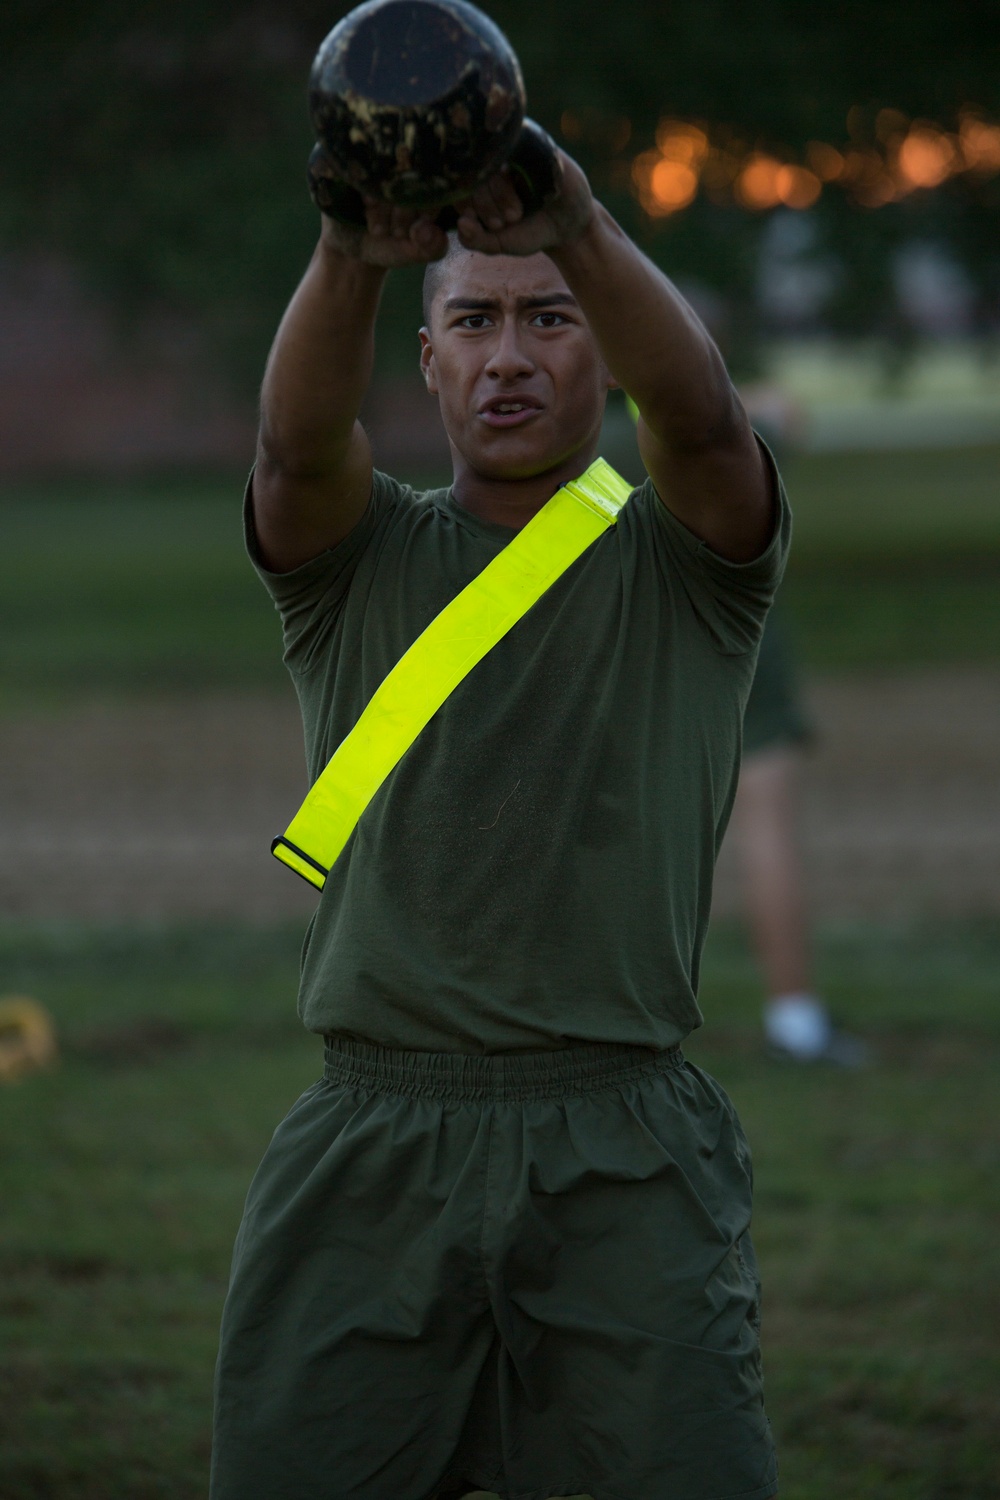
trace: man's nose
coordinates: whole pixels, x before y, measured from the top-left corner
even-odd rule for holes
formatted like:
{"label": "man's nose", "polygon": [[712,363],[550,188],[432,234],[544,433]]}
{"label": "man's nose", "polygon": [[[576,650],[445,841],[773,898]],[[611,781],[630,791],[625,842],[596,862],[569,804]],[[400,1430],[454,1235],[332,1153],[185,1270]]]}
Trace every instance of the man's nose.
{"label": "man's nose", "polygon": [[534,363],[524,343],[523,332],[516,319],[503,319],[487,365],[487,374],[499,380],[509,381],[534,372]]}

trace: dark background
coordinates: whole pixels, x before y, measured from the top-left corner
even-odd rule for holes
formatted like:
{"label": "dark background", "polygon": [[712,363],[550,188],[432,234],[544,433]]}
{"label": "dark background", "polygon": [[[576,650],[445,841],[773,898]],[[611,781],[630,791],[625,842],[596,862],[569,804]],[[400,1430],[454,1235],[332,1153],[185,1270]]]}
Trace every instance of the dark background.
{"label": "dark background", "polygon": [[[269,335],[316,235],[315,217],[302,183],[311,140],[304,99],[308,66],[320,40],[346,9],[300,0],[272,3],[94,0],[87,4],[9,0],[0,31],[5,83],[0,94],[0,245],[23,256],[59,254],[104,295],[124,330],[155,311],[195,320],[210,355],[246,386],[256,380]],[[499,0],[490,11],[513,39],[525,69],[530,111],[587,166],[600,193],[658,262],[723,291],[735,309],[734,357],[752,370],[764,327],[753,303],[759,242],[770,216],[699,199],[669,220],[647,221],[628,187],[628,162],[650,144],[663,116],[704,121],[752,146],[800,160],[809,140],[870,145],[878,112],[889,107],[953,130],[963,106],[1000,117],[1000,9],[986,0],[950,6],[930,0],[846,0],[835,6],[740,0],[634,0],[611,8],[594,0],[553,0],[530,8]],[[892,256],[906,240],[931,238],[958,260],[974,284],[980,334],[996,333],[1000,310],[1000,266],[995,228],[1000,202],[1000,175],[965,176],[873,211],[832,186],[812,212],[816,256],[835,255],[838,280],[821,313],[830,331],[906,343],[909,335],[890,274]],[[410,356],[397,319],[388,318],[381,351],[390,366]],[[389,307],[413,308],[413,278],[392,281]]]}

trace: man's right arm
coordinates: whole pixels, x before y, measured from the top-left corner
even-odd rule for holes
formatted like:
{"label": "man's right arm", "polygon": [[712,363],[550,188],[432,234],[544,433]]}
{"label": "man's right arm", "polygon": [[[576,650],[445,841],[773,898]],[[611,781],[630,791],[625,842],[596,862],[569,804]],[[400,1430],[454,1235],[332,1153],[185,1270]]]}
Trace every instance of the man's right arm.
{"label": "man's right arm", "polygon": [[363,515],[372,489],[372,463],[369,442],[357,418],[373,369],[375,319],[385,273],[391,266],[435,259],[447,249],[444,233],[424,218],[382,208],[370,208],[368,231],[346,231],[326,217],[315,254],[282,320],[268,360],[262,388],[260,425],[252,494],[254,525],[262,563],[273,572],[288,572],[342,541]]}

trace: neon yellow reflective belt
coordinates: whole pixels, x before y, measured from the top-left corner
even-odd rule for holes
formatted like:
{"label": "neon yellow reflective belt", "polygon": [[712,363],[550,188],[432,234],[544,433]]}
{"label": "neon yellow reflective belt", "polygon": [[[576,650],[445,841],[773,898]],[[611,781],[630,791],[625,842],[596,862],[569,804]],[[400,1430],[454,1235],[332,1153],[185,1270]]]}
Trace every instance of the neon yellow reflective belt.
{"label": "neon yellow reflective belt", "polygon": [[285,833],[272,842],[274,856],[319,889],[375,793],[455,687],[583,552],[615,521],[632,488],[602,459],[597,459],[579,478],[564,485],[484,569],[432,621],[382,681],[352,729],[338,747]]}

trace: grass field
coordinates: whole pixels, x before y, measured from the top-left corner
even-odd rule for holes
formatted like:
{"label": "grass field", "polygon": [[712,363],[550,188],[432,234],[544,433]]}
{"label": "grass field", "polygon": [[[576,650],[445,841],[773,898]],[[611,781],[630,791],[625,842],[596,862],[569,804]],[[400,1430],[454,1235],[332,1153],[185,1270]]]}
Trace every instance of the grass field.
{"label": "grass field", "polygon": [[[290,930],[112,931],[54,929],[0,931],[0,955],[7,984],[44,1000],[59,1021],[65,1053],[58,1070],[0,1091],[0,1493],[4,1500],[195,1500],[205,1494],[212,1366],[230,1249],[247,1183],[275,1123],[318,1072],[318,1044],[297,1026],[292,990],[298,934]],[[711,1025],[688,1048],[733,1094],[755,1149],[758,1243],[765,1289],[764,1333],[768,1403],[782,1453],[784,1500],[984,1500],[1000,1494],[995,1417],[1000,1365],[996,1225],[1000,1202],[1000,1017],[995,1002],[1000,933],[970,926],[936,931],[828,931],[821,948],[822,977],[839,1012],[872,1040],[878,1064],[861,1075],[801,1071],[768,1062],[757,1051],[755,979],[737,931],[716,932],[707,955],[702,999]]]}
{"label": "grass field", "polygon": [[[0,709],[72,695],[275,685],[283,680],[274,613],[242,554],[238,532],[241,479],[22,488],[0,491],[0,519],[6,543],[7,575],[0,602]],[[796,541],[784,595],[805,664],[828,669],[966,661],[1000,661],[1000,447],[942,452],[802,455],[787,464],[787,479],[796,514]]]}

